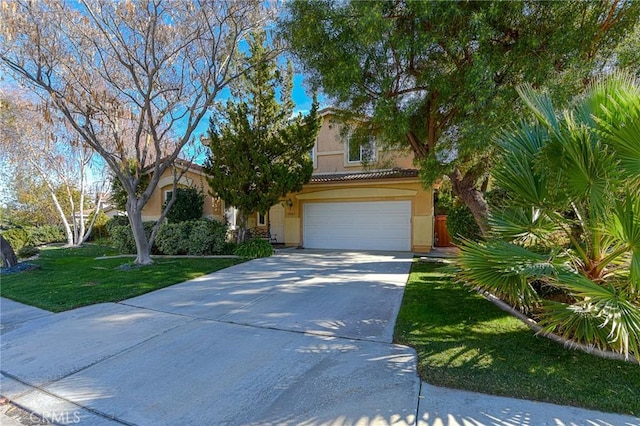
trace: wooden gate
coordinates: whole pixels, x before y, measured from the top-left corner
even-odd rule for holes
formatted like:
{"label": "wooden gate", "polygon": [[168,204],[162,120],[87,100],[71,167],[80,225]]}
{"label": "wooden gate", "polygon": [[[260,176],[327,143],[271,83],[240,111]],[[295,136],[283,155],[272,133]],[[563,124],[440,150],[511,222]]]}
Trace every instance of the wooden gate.
{"label": "wooden gate", "polygon": [[435,220],[435,247],[450,247],[455,245],[451,241],[446,225],[447,215],[436,215]]}

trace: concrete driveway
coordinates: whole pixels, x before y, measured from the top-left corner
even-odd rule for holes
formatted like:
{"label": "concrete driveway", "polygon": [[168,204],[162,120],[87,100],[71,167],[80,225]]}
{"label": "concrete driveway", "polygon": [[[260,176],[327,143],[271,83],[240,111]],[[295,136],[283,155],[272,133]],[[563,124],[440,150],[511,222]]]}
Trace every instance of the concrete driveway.
{"label": "concrete driveway", "polygon": [[309,252],[304,250],[248,262],[178,285],[119,303],[101,304],[55,314],[1,299],[0,395],[55,424],[110,425],[372,425],[376,424],[463,425],[640,425],[639,418],[441,388],[420,382],[416,373],[416,357],[413,349],[391,344],[392,333],[411,262],[411,254]]}
{"label": "concrete driveway", "polygon": [[414,350],[391,344],[394,324],[411,263],[411,254],[375,254],[296,251],[240,265],[120,303],[101,304],[58,314],[38,317],[5,332],[2,337],[2,394],[21,406],[62,423],[109,424],[369,424],[414,423],[419,389]]}

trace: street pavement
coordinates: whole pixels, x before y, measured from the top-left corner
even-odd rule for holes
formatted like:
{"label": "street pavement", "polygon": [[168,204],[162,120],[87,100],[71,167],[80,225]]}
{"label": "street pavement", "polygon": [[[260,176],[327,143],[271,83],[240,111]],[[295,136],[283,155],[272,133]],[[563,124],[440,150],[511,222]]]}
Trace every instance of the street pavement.
{"label": "street pavement", "polygon": [[412,260],[411,253],[356,253],[297,250],[245,263],[119,303],[105,303],[54,314],[4,299],[0,303],[2,329],[0,353],[0,393],[14,404],[57,424],[111,425],[118,424],[161,425],[371,425],[375,424],[474,425],[640,425],[638,418],[439,388],[420,382],[416,372],[416,353],[410,348],[392,344],[393,329]]}

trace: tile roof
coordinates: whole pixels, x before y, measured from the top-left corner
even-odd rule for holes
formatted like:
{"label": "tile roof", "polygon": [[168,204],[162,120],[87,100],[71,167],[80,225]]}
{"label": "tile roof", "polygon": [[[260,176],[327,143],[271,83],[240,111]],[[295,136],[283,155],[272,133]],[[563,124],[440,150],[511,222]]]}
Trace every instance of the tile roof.
{"label": "tile roof", "polygon": [[344,181],[351,181],[377,179],[404,178],[418,177],[418,170],[414,169],[407,169],[396,168],[392,169],[357,172],[347,172],[328,174],[313,175],[309,183],[341,182]]}

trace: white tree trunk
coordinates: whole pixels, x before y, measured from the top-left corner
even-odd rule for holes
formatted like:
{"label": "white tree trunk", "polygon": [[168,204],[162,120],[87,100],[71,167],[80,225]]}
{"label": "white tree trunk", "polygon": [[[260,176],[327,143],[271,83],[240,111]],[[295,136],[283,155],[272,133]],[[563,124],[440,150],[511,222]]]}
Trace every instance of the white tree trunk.
{"label": "white tree trunk", "polygon": [[[86,165],[83,150],[83,154],[80,160],[80,184],[79,217],[79,232],[74,244],[78,246],[82,244],[85,239],[85,229],[84,210],[85,188],[85,169]],[[95,219],[96,214],[94,214]]]}
{"label": "white tree trunk", "polygon": [[73,246],[74,240],[73,236],[73,232],[66,217],[57,197],[52,189],[50,189],[50,193],[52,197],[55,206],[61,218],[66,235],[67,239],[67,246]]}
{"label": "white tree trunk", "polygon": [[95,208],[91,223],[90,223],[88,228],[82,239],[79,243],[79,245],[80,245],[84,244],[91,235],[93,230],[93,228],[99,214],[102,210],[102,197],[100,194],[96,203],[96,208]]}

